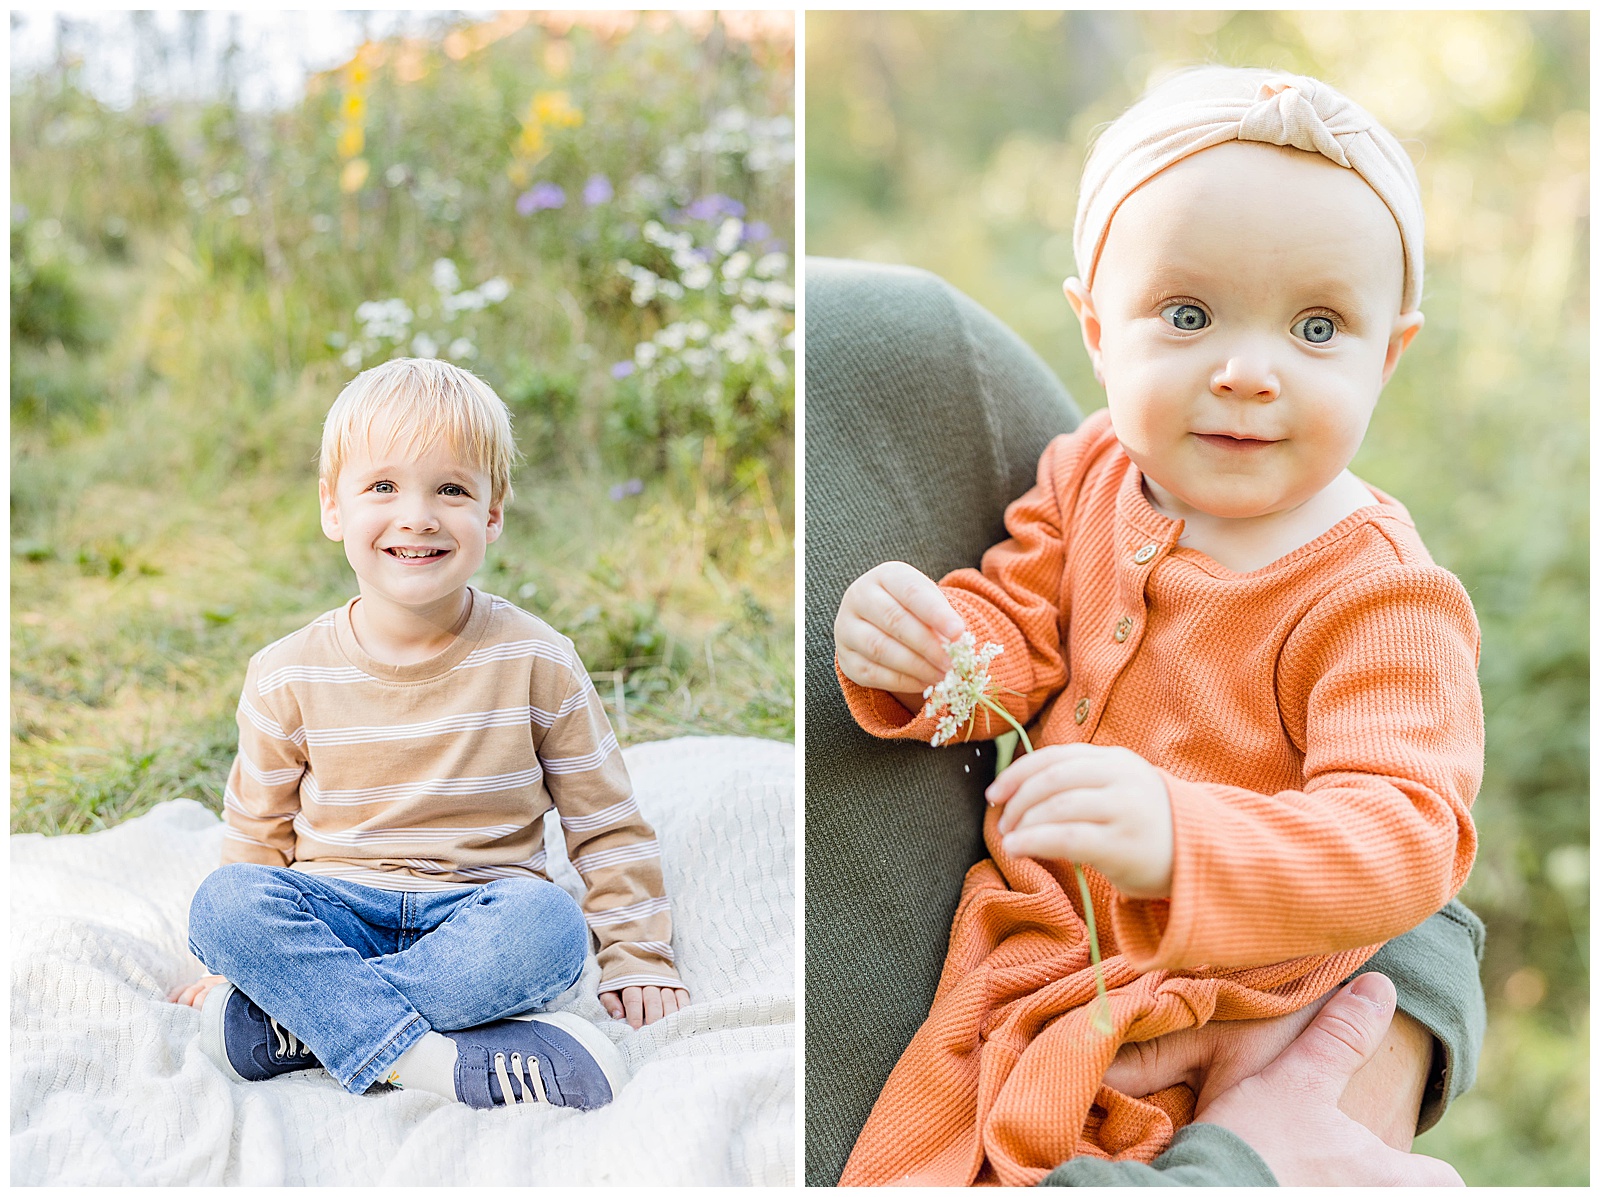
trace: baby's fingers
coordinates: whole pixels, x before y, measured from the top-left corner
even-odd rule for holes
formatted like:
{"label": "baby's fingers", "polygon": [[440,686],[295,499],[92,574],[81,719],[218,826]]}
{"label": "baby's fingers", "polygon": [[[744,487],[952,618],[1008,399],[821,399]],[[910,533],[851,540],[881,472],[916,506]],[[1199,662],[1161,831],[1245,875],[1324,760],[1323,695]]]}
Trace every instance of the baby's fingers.
{"label": "baby's fingers", "polygon": [[965,631],[965,624],[936,583],[913,567],[899,562],[891,562],[879,567],[879,581],[888,595],[936,637],[931,644],[935,651],[929,659],[944,669],[948,668],[948,660],[943,651],[943,642],[956,639]]}
{"label": "baby's fingers", "polygon": [[841,671],[859,685],[899,693],[920,692],[938,681],[943,673],[909,648],[897,642],[878,628],[861,620],[840,621],[836,629],[836,650]]}
{"label": "baby's fingers", "polygon": [[1007,855],[1044,859],[1067,860],[1093,865],[1105,872],[1103,863],[1109,858],[1108,829],[1104,824],[1088,822],[1041,822],[1021,827],[1003,837],[1002,846]]}

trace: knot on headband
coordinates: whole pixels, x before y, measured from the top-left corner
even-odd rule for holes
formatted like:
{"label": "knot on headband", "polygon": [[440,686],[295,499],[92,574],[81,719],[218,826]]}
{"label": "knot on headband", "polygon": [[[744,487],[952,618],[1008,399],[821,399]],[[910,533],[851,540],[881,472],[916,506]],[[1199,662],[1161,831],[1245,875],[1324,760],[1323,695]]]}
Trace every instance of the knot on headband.
{"label": "knot on headband", "polygon": [[[1351,166],[1329,124],[1297,86],[1287,81],[1269,81],[1261,84],[1256,99],[1245,112],[1239,123],[1238,139],[1287,146],[1321,154],[1343,167]],[[1362,123],[1343,132],[1365,132],[1366,124]],[[1337,121],[1339,108],[1329,114]],[[1351,107],[1346,102],[1341,108],[1347,112]]]}
{"label": "knot on headband", "polygon": [[1202,150],[1233,140],[1261,142],[1316,153],[1360,175],[1390,209],[1400,233],[1404,258],[1402,313],[1416,309],[1420,302],[1423,272],[1423,212],[1416,172],[1400,143],[1363,109],[1329,86],[1311,78],[1272,71],[1215,67],[1185,71],[1151,90],[1102,133],[1091,152],[1081,180],[1073,248],[1083,282],[1090,286],[1114,212],[1133,191],[1176,162]]}

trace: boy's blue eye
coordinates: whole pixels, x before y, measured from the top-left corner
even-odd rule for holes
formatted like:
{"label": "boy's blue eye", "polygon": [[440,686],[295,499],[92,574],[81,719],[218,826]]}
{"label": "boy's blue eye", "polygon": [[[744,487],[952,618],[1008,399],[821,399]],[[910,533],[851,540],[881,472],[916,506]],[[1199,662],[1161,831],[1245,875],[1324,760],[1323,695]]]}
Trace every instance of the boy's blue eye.
{"label": "boy's blue eye", "polygon": [[1204,310],[1193,304],[1173,304],[1163,309],[1161,315],[1172,326],[1183,331],[1196,331],[1207,327],[1211,321]]}
{"label": "boy's blue eye", "polygon": [[1321,344],[1330,341],[1336,329],[1333,319],[1323,316],[1309,316],[1296,323],[1290,331],[1310,343]]}
{"label": "boy's blue eye", "polygon": [[440,488],[441,493],[450,497],[465,496],[467,492],[460,486],[456,484],[446,484]]}
{"label": "boy's blue eye", "polygon": [[381,481],[373,484],[372,489],[374,492],[382,494],[393,493],[396,489],[393,482]]}

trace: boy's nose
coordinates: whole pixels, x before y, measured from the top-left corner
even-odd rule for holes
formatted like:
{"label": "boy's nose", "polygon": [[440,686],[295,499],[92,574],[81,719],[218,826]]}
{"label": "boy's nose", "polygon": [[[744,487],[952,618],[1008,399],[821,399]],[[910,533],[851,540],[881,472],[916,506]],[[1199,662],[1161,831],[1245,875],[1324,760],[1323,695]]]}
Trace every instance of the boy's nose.
{"label": "boy's nose", "polygon": [[427,532],[436,531],[439,526],[438,518],[431,509],[423,505],[413,507],[402,515],[400,525],[408,531]]}
{"label": "boy's nose", "polygon": [[1211,391],[1218,396],[1272,400],[1279,396],[1279,383],[1275,373],[1264,359],[1251,356],[1237,355],[1229,358],[1211,378]]}

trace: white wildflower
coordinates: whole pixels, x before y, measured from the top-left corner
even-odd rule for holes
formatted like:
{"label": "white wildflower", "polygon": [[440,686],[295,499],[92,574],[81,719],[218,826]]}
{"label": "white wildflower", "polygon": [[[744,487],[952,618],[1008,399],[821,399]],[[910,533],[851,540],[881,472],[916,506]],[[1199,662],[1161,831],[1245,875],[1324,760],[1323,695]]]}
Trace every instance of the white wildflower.
{"label": "white wildflower", "polygon": [[511,291],[511,285],[504,277],[496,276],[479,285],[478,292],[488,304],[499,304],[508,297]]}
{"label": "white wildflower", "polygon": [[439,258],[433,264],[431,274],[432,285],[443,295],[450,295],[460,289],[460,278],[458,269],[452,260],[447,258]]}
{"label": "white wildflower", "polygon": [[973,634],[967,630],[958,639],[945,644],[953,665],[939,683],[926,689],[923,696],[928,700],[922,715],[939,720],[931,744],[935,746],[949,742],[973,720],[977,707],[993,687],[988,670],[990,662],[1003,651],[1003,646],[990,642],[977,650]]}

